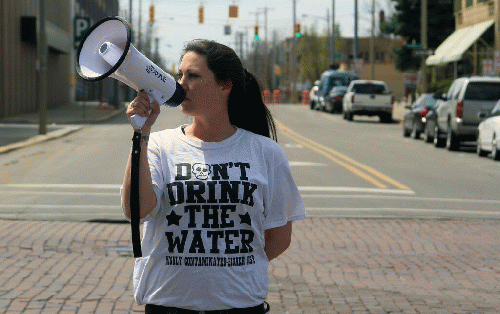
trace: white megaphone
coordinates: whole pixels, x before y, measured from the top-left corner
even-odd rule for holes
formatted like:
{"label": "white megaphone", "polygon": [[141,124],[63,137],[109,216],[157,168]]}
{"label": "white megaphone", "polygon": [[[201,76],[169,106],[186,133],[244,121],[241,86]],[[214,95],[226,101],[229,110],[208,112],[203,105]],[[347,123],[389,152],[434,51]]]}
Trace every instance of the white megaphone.
{"label": "white megaphone", "polygon": [[[148,93],[151,102],[156,101],[160,104],[174,107],[179,105],[185,98],[185,91],[175,79],[156,65],[136,49],[131,43],[131,32],[128,22],[118,17],[107,17],[93,25],[80,44],[77,55],[76,69],[80,76],[89,81],[97,81],[110,76],[124,83],[137,91],[144,90]],[[147,118],[135,114],[130,118],[134,129],[141,129]]]}

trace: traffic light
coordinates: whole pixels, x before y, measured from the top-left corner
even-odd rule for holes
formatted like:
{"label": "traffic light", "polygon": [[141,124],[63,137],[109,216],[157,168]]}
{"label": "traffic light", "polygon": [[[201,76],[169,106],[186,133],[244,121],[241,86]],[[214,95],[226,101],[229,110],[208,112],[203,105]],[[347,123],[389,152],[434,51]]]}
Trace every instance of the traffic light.
{"label": "traffic light", "polygon": [[236,5],[230,5],[229,8],[229,18],[237,18],[238,16],[238,6]]}
{"label": "traffic light", "polygon": [[301,29],[300,22],[296,22],[295,25],[294,31],[295,35],[297,38],[301,37]]}
{"label": "traffic light", "polygon": [[150,5],[149,8],[149,20],[150,22],[154,22],[155,18],[155,7],[154,5]]}
{"label": "traffic light", "polygon": [[203,24],[204,22],[204,6],[202,5],[200,5],[198,9],[198,18],[199,24]]}
{"label": "traffic light", "polygon": [[257,40],[255,41],[259,40],[259,25],[255,24],[257,25],[254,25],[254,40]]}

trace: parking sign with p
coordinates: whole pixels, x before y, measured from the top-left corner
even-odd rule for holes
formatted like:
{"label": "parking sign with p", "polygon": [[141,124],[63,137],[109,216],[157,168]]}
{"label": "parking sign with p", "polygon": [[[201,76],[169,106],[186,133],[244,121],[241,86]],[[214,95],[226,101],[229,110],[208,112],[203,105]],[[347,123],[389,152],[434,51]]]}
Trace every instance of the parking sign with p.
{"label": "parking sign with p", "polygon": [[86,17],[82,17],[76,16],[74,19],[74,49],[78,49],[79,46],[81,41],[87,32],[90,28],[91,27],[90,18]]}

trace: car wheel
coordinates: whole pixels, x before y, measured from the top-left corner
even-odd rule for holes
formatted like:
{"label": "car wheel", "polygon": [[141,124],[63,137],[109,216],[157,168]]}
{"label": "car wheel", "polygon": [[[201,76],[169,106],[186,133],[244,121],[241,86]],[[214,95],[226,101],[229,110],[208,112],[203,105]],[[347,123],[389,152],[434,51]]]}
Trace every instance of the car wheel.
{"label": "car wheel", "polygon": [[491,156],[493,160],[498,161],[500,160],[500,154],[499,150],[497,146],[498,144],[494,136],[492,143],[492,149]]}
{"label": "car wheel", "polygon": [[487,156],[488,152],[482,149],[482,147],[479,140],[479,136],[478,135],[477,146],[477,154],[479,157],[483,157]]}
{"label": "car wheel", "polygon": [[351,121],[353,121],[353,113],[351,112],[347,112],[346,115],[346,120]]}
{"label": "car wheel", "polygon": [[379,115],[380,121],[380,122],[385,123],[392,123],[392,116],[389,112],[389,114],[383,114]]}
{"label": "car wheel", "polygon": [[406,137],[410,137],[411,133],[411,130],[408,129],[404,127],[404,124],[403,127],[403,136]]}
{"label": "car wheel", "polygon": [[460,144],[460,142],[458,138],[450,128],[449,126],[449,130],[447,134],[446,143],[446,148],[451,151],[455,151],[459,150]]}
{"label": "car wheel", "polygon": [[442,136],[440,131],[439,130],[438,126],[435,127],[434,142],[434,146],[437,147],[444,147],[446,143],[446,139],[445,141],[441,136]]}

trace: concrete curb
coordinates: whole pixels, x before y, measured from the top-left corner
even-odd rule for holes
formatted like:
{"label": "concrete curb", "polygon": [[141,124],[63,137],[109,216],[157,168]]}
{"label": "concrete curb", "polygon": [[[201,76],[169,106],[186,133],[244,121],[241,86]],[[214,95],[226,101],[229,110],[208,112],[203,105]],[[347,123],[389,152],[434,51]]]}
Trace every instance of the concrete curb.
{"label": "concrete curb", "polygon": [[0,154],[2,154],[26,147],[41,143],[46,141],[56,139],[78,131],[84,127],[81,126],[72,126],[68,127],[53,131],[43,135],[38,135],[23,141],[4,146],[0,147]]}
{"label": "concrete curb", "polygon": [[[56,130],[43,135],[39,135],[35,136],[23,141],[15,143],[0,147],[0,154],[4,154],[18,149],[34,145],[50,140],[57,139],[78,131],[84,127],[82,126],[68,126],[61,129]],[[88,123],[101,123],[116,116],[121,113],[125,112],[125,108],[115,110],[109,114],[101,117],[86,121],[79,121],[77,122],[83,124]],[[62,123],[65,124],[74,124],[75,122],[70,123]]]}

